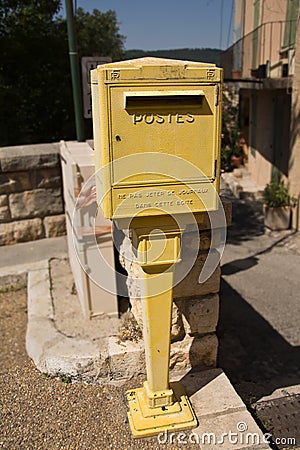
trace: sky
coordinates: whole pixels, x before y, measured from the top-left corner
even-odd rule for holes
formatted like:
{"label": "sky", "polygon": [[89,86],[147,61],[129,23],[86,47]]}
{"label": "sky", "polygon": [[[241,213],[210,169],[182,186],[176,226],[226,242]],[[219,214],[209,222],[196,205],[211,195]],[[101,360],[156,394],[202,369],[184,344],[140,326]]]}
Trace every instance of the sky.
{"label": "sky", "polygon": [[157,50],[183,48],[220,48],[224,50],[232,44],[233,34],[233,0],[105,0],[74,0],[76,5],[91,13],[94,8],[104,12],[110,9],[115,10],[120,28],[120,33],[126,36],[125,49]]}

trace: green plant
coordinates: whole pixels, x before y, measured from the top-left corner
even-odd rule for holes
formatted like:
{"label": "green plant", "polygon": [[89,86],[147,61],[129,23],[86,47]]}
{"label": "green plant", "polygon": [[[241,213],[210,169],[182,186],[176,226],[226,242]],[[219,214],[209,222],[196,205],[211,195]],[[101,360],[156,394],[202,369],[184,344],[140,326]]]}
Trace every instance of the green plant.
{"label": "green plant", "polygon": [[4,287],[0,289],[0,293],[15,292],[23,289],[26,288],[27,284],[25,283],[21,284],[11,285],[10,286]]}
{"label": "green plant", "polygon": [[266,186],[263,192],[263,200],[265,205],[269,207],[274,207],[290,206],[294,200],[290,195],[286,187],[283,182],[278,181],[274,181],[266,185]]}
{"label": "green plant", "polygon": [[120,340],[124,342],[127,341],[138,342],[141,338],[142,340],[142,331],[133,315],[129,314],[130,315],[124,315],[123,322],[119,330],[119,336]]}
{"label": "green plant", "polygon": [[234,91],[229,89],[223,92],[222,120],[221,161],[221,166],[224,171],[228,171],[232,170],[232,157],[234,156],[243,158],[245,156],[241,140],[241,134],[239,126],[239,109],[237,95]]}
{"label": "green plant", "polygon": [[45,372],[42,374],[47,378],[51,378],[51,375],[49,373]]}
{"label": "green plant", "polygon": [[68,384],[71,383],[71,378],[70,376],[60,375],[57,377],[59,378],[61,382]]}

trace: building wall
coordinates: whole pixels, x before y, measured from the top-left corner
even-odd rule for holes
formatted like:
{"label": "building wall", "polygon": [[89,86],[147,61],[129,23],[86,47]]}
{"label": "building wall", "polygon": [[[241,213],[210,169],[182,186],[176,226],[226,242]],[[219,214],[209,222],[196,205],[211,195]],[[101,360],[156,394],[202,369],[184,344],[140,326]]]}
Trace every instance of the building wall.
{"label": "building wall", "polygon": [[0,148],[0,245],[14,244],[48,237],[55,237],[65,234],[65,223],[64,206],[62,192],[62,182],[60,165],[59,144],[38,144],[32,145]]}
{"label": "building wall", "polygon": [[242,120],[242,131],[249,148],[248,153],[248,168],[252,178],[256,183],[260,190],[278,173],[287,177],[288,173],[289,149],[289,128],[291,104],[291,97],[287,91],[283,89],[279,90],[252,90],[240,89]]}
{"label": "building wall", "polygon": [[292,99],[291,114],[290,141],[289,175],[289,187],[290,193],[298,199],[298,208],[294,210],[293,217],[293,227],[300,230],[300,209],[299,205],[300,199],[300,30],[298,25],[296,37],[295,68],[295,73],[293,77]]}
{"label": "building wall", "polygon": [[233,69],[237,70],[239,65],[242,69],[241,74],[243,78],[251,78],[251,70],[257,69],[262,65],[269,64],[272,77],[282,76],[282,61],[278,65],[280,58],[279,51],[282,46],[284,38],[286,13],[289,0],[236,0],[235,5],[235,41],[244,37],[243,41],[235,47],[234,51],[235,55]]}
{"label": "building wall", "polygon": [[270,181],[271,175],[271,165],[272,151],[271,147],[272,139],[272,100],[268,92],[260,91],[252,91],[250,95],[250,122],[253,127],[250,134],[250,148],[248,166],[253,178],[258,187],[263,187],[266,182]]}
{"label": "building wall", "polygon": [[[235,41],[252,31],[257,26],[264,23],[275,21],[285,20],[288,0],[235,0]],[[254,18],[255,8],[259,8],[258,24],[255,24]]]}

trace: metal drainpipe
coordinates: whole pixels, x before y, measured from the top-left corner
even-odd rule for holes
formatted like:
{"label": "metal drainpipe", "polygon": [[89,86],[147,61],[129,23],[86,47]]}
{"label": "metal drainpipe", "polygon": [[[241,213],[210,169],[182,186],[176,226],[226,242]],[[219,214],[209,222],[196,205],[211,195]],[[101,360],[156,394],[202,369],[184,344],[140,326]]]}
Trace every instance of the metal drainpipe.
{"label": "metal drainpipe", "polygon": [[76,36],[76,32],[74,16],[73,7],[73,0],[65,0],[66,10],[67,25],[68,37],[69,53],[71,73],[72,83],[73,97],[75,117],[76,131],[77,141],[81,142],[85,140],[84,124],[83,117],[82,98],[81,89],[79,68],[77,47]]}

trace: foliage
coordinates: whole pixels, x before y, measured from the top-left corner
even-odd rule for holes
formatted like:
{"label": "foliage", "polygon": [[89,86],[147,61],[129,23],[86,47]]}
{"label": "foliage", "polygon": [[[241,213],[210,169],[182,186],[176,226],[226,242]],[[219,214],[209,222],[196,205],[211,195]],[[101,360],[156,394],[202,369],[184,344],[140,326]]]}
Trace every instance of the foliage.
{"label": "foliage", "polygon": [[58,375],[59,380],[64,383],[68,384],[72,382],[72,380],[70,376],[59,374],[61,375]]}
{"label": "foliage", "polygon": [[128,59],[145,57],[150,56],[164,58],[169,58],[174,59],[195,61],[213,63],[220,65],[222,51],[218,49],[204,48],[182,48],[184,49],[161,50],[145,51],[138,49],[127,50],[125,53],[125,58]]}
{"label": "foliage", "polygon": [[[61,139],[75,139],[75,134],[74,114],[68,50],[66,21],[58,16],[62,0],[0,0],[0,50],[1,54],[0,69],[0,146],[57,141]],[[96,52],[104,56],[110,55],[118,60],[122,55],[123,49],[122,42],[124,38],[118,34],[118,27],[115,13],[111,11],[104,13],[94,9],[93,14],[85,13],[81,8],[78,13],[78,41],[80,55],[89,56]],[[93,37],[91,32],[94,28]]]}
{"label": "foliage", "polygon": [[82,8],[78,8],[76,15],[79,57],[95,54],[102,56],[110,56],[114,60],[120,60],[124,57],[123,44],[125,37],[119,33],[119,29],[115,11],[110,10],[104,13],[103,13],[96,9],[94,9],[92,14],[85,12]]}
{"label": "foliage", "polygon": [[275,181],[266,185],[266,186],[263,192],[263,200],[267,207],[273,207],[290,206],[294,200],[289,194],[288,190],[283,183],[284,182]]}
{"label": "foliage", "polygon": [[227,171],[231,170],[231,160],[232,156],[239,156],[244,157],[244,153],[242,145],[241,136],[239,125],[239,108],[237,99],[234,91],[229,89],[223,92],[222,120],[222,131],[221,154],[221,165],[223,170]]}

